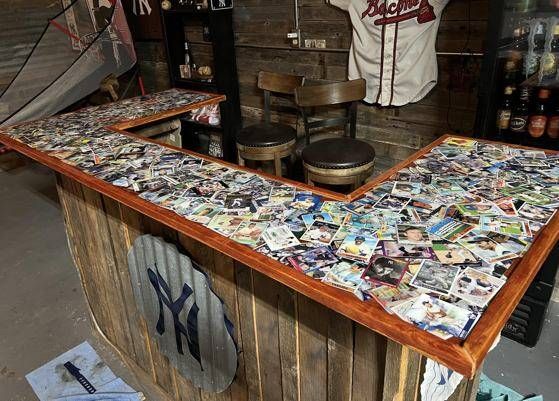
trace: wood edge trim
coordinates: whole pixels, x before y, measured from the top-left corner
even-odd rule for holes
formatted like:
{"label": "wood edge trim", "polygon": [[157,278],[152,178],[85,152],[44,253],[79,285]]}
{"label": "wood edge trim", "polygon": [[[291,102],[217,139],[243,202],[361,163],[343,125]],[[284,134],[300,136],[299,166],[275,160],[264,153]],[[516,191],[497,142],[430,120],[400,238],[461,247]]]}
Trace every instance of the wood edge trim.
{"label": "wood edge trim", "polygon": [[[319,282],[301,273],[297,273],[282,264],[218,234],[208,228],[187,220],[166,209],[151,203],[136,196],[130,197],[125,190],[119,189],[108,192],[106,183],[91,176],[87,176],[90,182],[84,182],[78,177],[68,174],[69,178],[137,211],[178,231],[183,235],[194,239],[273,279],[366,327],[392,340],[410,347],[418,352],[442,363],[461,373],[466,374],[471,371],[470,358],[463,358],[463,349],[459,341],[440,339],[403,321],[394,315],[386,314],[380,306],[374,303],[366,303],[356,298],[351,294]],[[431,351],[436,350],[440,352],[435,354]],[[378,319],[381,313],[383,319]],[[76,173],[82,171],[74,169]]]}
{"label": "wood edge trim", "polygon": [[[368,305],[339,290],[300,274],[295,274],[280,263],[253,251],[222,236],[214,240],[216,234],[207,228],[191,222],[172,212],[142,199],[134,193],[113,186],[68,164],[63,163],[57,158],[32,148],[3,134],[0,129],[0,140],[8,146],[62,174],[127,206],[215,249],[285,285],[368,328],[434,359],[469,377],[473,377],[492,343],[491,337],[496,337],[495,328],[500,329],[514,308],[509,305],[518,303],[530,283],[517,273],[505,286],[505,291],[500,291],[465,341],[461,343],[453,340],[442,340],[399,319],[382,311],[378,305],[372,309],[385,313],[382,320],[363,309]],[[115,124],[104,128],[147,142],[152,143],[240,170],[247,171],[271,180],[282,182],[337,200],[352,201],[432,149],[450,137],[463,138],[498,144],[503,142],[482,140],[450,134],[444,135],[360,188],[347,195],[306,185],[280,177],[256,171],[214,158],[138,136],[124,129],[167,118],[205,105],[223,101],[225,96],[206,93],[214,98],[145,117]],[[508,312],[497,317],[498,325],[490,314],[503,301],[506,291],[514,283],[521,289],[516,292],[515,302],[501,307]],[[554,229],[551,238],[559,239],[559,216],[555,215],[551,223],[541,231],[547,235]],[[528,272],[533,278],[549,252],[540,252],[536,257],[538,269],[532,268]],[[516,268],[523,268],[528,262],[528,257],[537,252],[539,247],[532,247]],[[442,356],[431,354],[430,349],[443,350]],[[489,327],[493,328],[489,336],[479,331]],[[522,149],[541,150],[533,147],[514,146]],[[347,300],[347,304],[340,302],[340,298]],[[559,153],[541,149],[551,154]],[[340,308],[349,304],[352,308]],[[408,345],[415,342],[420,345]]]}
{"label": "wood edge trim", "polygon": [[[197,109],[210,104],[220,103],[226,100],[226,95],[219,95],[200,92],[200,93],[213,96],[210,98],[202,101],[189,104],[184,106],[168,109],[162,112],[147,116],[129,120],[104,127],[110,130],[117,130],[120,132],[127,129],[154,122],[181,114],[193,110]],[[135,136],[139,139],[144,137]],[[160,142],[159,145],[166,145]]]}
{"label": "wood edge trim", "polygon": [[450,137],[455,137],[455,135],[444,134],[440,137],[425,147],[420,149],[405,160],[400,162],[365,184],[352,192],[346,196],[348,202],[353,201],[381,183],[386,180],[398,171],[412,164],[417,159],[427,153]]}
{"label": "wood edge trim", "polygon": [[556,212],[550,223],[539,233],[536,240],[537,244],[533,244],[519,262],[503,287],[490,303],[488,307],[463,344],[463,346],[478,364],[482,363],[497,336],[523,296],[548,256],[552,250],[552,246],[541,246],[542,243],[554,245],[559,241],[559,213]]}
{"label": "wood edge trim", "polygon": [[[332,200],[345,201],[345,195],[332,191],[326,189],[313,187],[287,178],[277,176],[264,172],[254,170],[244,166],[240,166],[236,164],[207,155],[184,149],[168,144],[164,144],[164,146],[170,149],[208,161],[217,163],[221,165],[242,171],[245,171],[270,180],[294,186],[299,189],[301,189],[315,193]],[[111,127],[113,131],[124,135],[150,143],[161,145],[161,143],[156,140],[139,136],[127,131]],[[110,186],[111,184],[104,182],[106,181],[99,180]],[[0,140],[2,136],[0,133]]]}

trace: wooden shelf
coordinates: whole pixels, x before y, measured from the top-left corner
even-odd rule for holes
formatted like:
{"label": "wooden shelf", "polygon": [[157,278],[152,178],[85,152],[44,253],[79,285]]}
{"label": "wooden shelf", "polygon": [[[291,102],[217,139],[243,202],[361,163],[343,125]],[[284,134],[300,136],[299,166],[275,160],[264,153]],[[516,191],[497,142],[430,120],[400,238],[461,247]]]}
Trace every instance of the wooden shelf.
{"label": "wooden shelf", "polygon": [[163,15],[170,14],[170,15],[174,14],[195,15],[205,15],[209,14],[210,10],[209,8],[201,9],[200,10],[193,8],[174,8],[176,9],[164,10],[163,11]]}
{"label": "wooden shelf", "polygon": [[195,86],[206,88],[217,88],[217,85],[213,82],[209,82],[196,79],[179,78],[175,78],[174,80],[179,83],[183,83]]}
{"label": "wooden shelf", "polygon": [[559,81],[553,81],[550,83],[542,82],[541,84],[538,80],[538,77],[539,73],[535,73],[529,77],[520,84],[520,86],[538,86],[546,88],[554,89],[559,88]]}
{"label": "wooden shelf", "polygon": [[198,126],[202,128],[211,129],[218,131],[222,131],[222,127],[221,124],[217,125],[213,125],[190,119],[189,116],[186,116],[181,118],[181,122]]}
{"label": "wooden shelf", "polygon": [[[232,161],[236,159],[236,148],[235,139],[241,127],[241,121],[240,100],[236,62],[233,26],[233,9],[227,9],[216,11],[210,9],[198,10],[191,8],[177,8],[163,12],[163,30],[170,77],[172,87],[223,94],[227,98],[220,106],[221,127],[199,124],[197,126],[222,132],[222,146],[226,160]],[[212,83],[202,80],[196,75],[189,79],[180,77],[178,73],[180,64],[184,64],[185,40],[189,43],[193,59],[196,60],[196,54],[193,50],[194,45],[205,45],[201,52],[204,59],[203,63],[212,67],[213,77]],[[189,41],[185,28],[200,30],[195,36],[199,41]],[[201,40],[206,34],[212,41]],[[211,52],[207,52],[207,46],[211,46]]]}

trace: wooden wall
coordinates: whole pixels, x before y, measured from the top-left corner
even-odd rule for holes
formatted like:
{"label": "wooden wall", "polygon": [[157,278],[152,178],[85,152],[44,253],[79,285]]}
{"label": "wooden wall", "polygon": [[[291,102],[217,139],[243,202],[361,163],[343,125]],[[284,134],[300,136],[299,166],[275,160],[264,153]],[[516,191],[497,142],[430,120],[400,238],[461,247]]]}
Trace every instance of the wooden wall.
{"label": "wooden wall", "polygon": [[[346,80],[347,52],[351,39],[351,26],[347,13],[326,4],[324,0],[300,0],[300,25],[303,38],[326,39],[328,49],[290,49],[285,35],[294,27],[293,3],[279,0],[236,0],[235,27],[242,110],[246,121],[260,118],[263,99],[255,85],[256,75],[259,70],[266,70],[302,74],[311,79]],[[359,110],[358,136],[371,142],[379,157],[379,167],[385,168],[405,158],[440,135],[452,131],[464,134],[472,134],[477,102],[476,86],[481,64],[481,56],[438,55],[439,83],[429,95],[418,103],[401,107],[380,108],[363,104]],[[443,15],[437,42],[437,52],[482,53],[486,27],[488,0],[451,0]],[[277,118],[289,121],[288,117],[280,113]]]}
{"label": "wooden wall", "polygon": [[[236,0],[234,16],[237,58],[244,123],[248,124],[261,118],[262,96],[256,87],[256,76],[259,70],[266,70],[302,74],[311,79],[342,80],[346,78],[348,50],[351,40],[351,26],[347,13],[326,4],[324,0],[300,0],[300,25],[303,38],[326,39],[328,49],[291,49],[285,35],[294,28],[293,0]],[[477,102],[476,87],[481,64],[481,56],[442,55],[438,55],[439,83],[429,95],[418,103],[402,107],[380,108],[363,104],[359,110],[358,136],[371,142],[378,154],[378,166],[383,169],[406,157],[441,134],[451,131],[462,134],[472,134]],[[0,63],[0,89],[9,82],[41,29],[47,16],[58,10],[60,1],[34,0],[26,3],[19,1],[10,4],[7,12],[0,15],[0,25],[9,27],[0,34],[5,40],[0,41],[0,53],[7,53]],[[444,13],[439,32],[437,46],[438,52],[483,52],[489,0],[451,0]],[[143,79],[148,92],[164,90],[169,87],[164,48],[162,41],[137,41],[136,46]],[[211,51],[210,46],[194,44],[193,51],[200,64],[206,61]],[[275,117],[296,124],[294,116],[280,111]],[[129,95],[137,94],[136,88],[131,88]],[[198,42],[201,38],[195,37],[190,39]]]}

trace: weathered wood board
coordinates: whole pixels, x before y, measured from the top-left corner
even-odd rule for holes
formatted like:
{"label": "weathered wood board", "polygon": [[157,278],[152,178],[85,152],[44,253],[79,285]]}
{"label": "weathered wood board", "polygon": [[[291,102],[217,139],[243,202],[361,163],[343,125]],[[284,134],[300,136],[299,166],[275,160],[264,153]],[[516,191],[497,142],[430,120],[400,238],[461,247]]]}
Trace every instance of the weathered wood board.
{"label": "weathered wood board", "polygon": [[[413,350],[395,343],[344,317],[308,298],[208,247],[68,178],[57,174],[57,187],[64,215],[71,252],[79,272],[92,315],[101,331],[143,377],[150,376],[172,399],[194,401],[407,401],[417,399],[424,358]],[[179,249],[205,268],[214,292],[224,301],[225,312],[234,325],[234,337],[237,344],[239,361],[236,376],[231,386],[222,393],[207,392],[197,388],[180,374],[160,351],[135,303],[128,267],[127,253],[136,238],[144,234],[152,234],[177,245]],[[454,401],[468,401],[475,390],[475,381],[465,381]]]}

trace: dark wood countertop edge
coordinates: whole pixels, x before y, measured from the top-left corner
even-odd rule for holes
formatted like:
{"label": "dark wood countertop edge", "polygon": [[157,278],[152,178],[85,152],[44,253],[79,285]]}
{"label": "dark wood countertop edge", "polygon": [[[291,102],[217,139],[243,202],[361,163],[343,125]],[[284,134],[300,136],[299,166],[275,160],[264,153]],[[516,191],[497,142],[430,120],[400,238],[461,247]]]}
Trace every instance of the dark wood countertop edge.
{"label": "dark wood countertop edge", "polygon": [[[203,226],[185,219],[171,211],[144,200],[131,191],[114,186],[44,153],[0,133],[0,142],[56,171],[129,207],[217,250],[368,328],[421,353],[468,377],[473,377],[480,366],[494,340],[535,276],[559,236],[559,215],[555,215],[551,223],[542,230],[537,240],[515,268],[515,272],[495,298],[465,341],[455,339],[443,340],[415,327],[388,313],[374,301],[362,302],[352,294],[317,281],[247,247],[220,235]],[[259,172],[217,159],[140,137],[124,130],[137,126],[168,118],[202,106],[225,100],[221,95],[214,98],[146,117],[115,124],[107,128],[142,141],[156,143],[174,150],[189,154],[233,168],[254,173],[272,180],[293,185],[300,189],[313,192],[331,200],[350,201],[360,196],[450,137],[455,135],[444,135],[406,160],[398,164],[350,194],[345,195]]]}
{"label": "dark wood countertop edge", "polygon": [[72,166],[62,163],[58,159],[5,136],[0,134],[0,141],[8,146],[55,171],[79,182],[84,185],[174,229],[181,233],[217,250],[304,295],[372,330],[409,347],[463,374],[472,376],[478,367],[472,365],[471,359],[458,340],[454,339],[446,341],[417,328],[384,311],[380,305],[373,301],[363,302],[351,294],[315,280],[247,247],[225,237],[199,224],[190,221],[171,211],[146,201],[128,190],[111,185]]}

